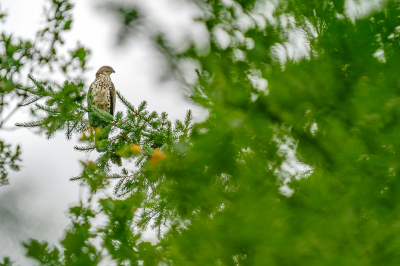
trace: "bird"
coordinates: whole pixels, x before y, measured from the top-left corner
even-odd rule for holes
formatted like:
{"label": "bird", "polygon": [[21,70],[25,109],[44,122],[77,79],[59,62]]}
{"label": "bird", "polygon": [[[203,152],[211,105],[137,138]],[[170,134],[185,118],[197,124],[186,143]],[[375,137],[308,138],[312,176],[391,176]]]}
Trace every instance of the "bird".
{"label": "bird", "polygon": [[[97,71],[95,79],[90,86],[88,93],[87,99],[89,110],[91,110],[91,106],[94,106],[103,111],[109,113],[112,117],[115,112],[115,108],[116,98],[115,87],[111,80],[110,75],[116,71],[110,66],[103,66]],[[96,128],[99,127],[103,129],[108,123],[100,118],[93,112],[89,112],[89,125]],[[102,139],[108,138],[108,134],[100,137],[100,141]]]}

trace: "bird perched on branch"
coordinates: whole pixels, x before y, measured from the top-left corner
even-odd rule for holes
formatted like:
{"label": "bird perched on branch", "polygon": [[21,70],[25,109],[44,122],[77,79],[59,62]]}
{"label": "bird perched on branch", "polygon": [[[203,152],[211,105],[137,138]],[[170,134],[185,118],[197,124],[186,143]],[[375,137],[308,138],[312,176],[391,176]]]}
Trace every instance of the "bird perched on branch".
{"label": "bird perched on branch", "polygon": [[[88,93],[88,106],[91,110],[93,105],[100,110],[105,112],[113,116],[115,111],[115,106],[116,100],[115,89],[114,85],[111,80],[110,75],[115,72],[112,67],[108,66],[103,66],[96,72],[96,78],[90,86]],[[107,122],[95,113],[91,111],[89,114],[89,121],[90,125],[96,128],[100,127],[103,131],[108,124]],[[105,136],[100,137],[100,140],[108,137],[108,134],[103,135]]]}

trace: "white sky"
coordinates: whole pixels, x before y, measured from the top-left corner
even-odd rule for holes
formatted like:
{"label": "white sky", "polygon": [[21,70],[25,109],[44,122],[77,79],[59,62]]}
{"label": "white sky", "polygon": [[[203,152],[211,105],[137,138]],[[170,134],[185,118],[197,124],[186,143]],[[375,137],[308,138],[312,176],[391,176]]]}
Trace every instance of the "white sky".
{"label": "white sky", "polygon": [[[33,264],[22,255],[25,251],[20,242],[31,238],[56,244],[62,235],[69,221],[65,214],[69,207],[77,204],[79,196],[79,184],[68,180],[72,177],[79,174],[81,169],[78,159],[84,159],[86,155],[73,150],[77,140],[67,141],[62,133],[49,140],[42,136],[34,134],[27,128],[10,131],[0,131],[0,138],[8,143],[20,144],[22,148],[23,168],[18,172],[9,172],[10,186],[0,187],[0,251],[0,262],[3,256],[9,256],[20,265],[28,265]],[[103,65],[111,65],[117,72],[111,76],[117,89],[136,106],[143,100],[147,100],[149,111],[166,111],[172,120],[184,118],[187,109],[192,109],[198,120],[204,118],[205,112],[189,102],[177,82],[159,83],[159,76],[162,72],[162,62],[146,40],[137,38],[128,42],[122,47],[116,47],[116,22],[113,16],[95,6],[105,1],[82,0],[76,1],[72,31],[63,36],[67,41],[66,45],[70,48],[75,47],[78,40],[92,51],[88,65],[90,69],[85,77],[88,85],[94,80],[96,70]],[[186,4],[168,0],[153,0],[149,1],[136,1],[147,14],[154,27],[161,28],[167,33],[171,42],[178,47],[184,47],[193,39],[196,46],[206,50],[208,39],[207,33],[199,23],[194,24],[190,18],[196,15],[196,10]],[[15,36],[32,39],[39,28],[43,17],[43,0],[1,0],[1,10],[7,9],[7,24],[0,24],[0,31],[14,32]],[[27,110],[23,110],[6,123],[6,127],[12,127],[15,122],[29,121]],[[121,103],[117,102],[116,111],[124,110]]]}

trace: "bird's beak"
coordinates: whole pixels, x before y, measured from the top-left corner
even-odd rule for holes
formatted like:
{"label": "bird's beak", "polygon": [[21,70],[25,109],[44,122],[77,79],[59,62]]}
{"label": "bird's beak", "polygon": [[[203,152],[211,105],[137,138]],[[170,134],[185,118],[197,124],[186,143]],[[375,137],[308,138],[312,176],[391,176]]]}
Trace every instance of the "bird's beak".
{"label": "bird's beak", "polygon": [[115,73],[115,70],[113,70],[112,73]]}

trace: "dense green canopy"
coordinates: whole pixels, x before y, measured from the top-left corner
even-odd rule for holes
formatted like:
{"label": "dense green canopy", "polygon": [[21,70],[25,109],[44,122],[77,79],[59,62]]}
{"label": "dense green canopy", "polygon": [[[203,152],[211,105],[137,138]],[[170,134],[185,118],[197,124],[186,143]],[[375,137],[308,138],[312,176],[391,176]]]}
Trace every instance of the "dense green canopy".
{"label": "dense green canopy", "polygon": [[[63,85],[48,87],[46,81],[37,81],[34,76],[35,87],[23,88],[30,97],[47,100],[37,107],[49,114],[44,120],[21,125],[41,127],[50,136],[58,130],[81,133],[88,146],[76,148],[87,151],[101,146],[104,151],[96,162],[83,162],[83,174],[72,179],[84,182],[92,193],[106,189],[109,179],[120,179],[114,190],[117,197],[99,200],[101,210],[93,211],[89,201],[71,209],[72,224],[61,242],[63,249],[59,250],[40,240],[31,240],[25,244],[29,255],[44,265],[96,265],[108,255],[119,265],[165,265],[242,265],[400,265],[400,186],[399,172],[400,132],[400,2],[384,1],[368,13],[357,16],[346,9],[344,1],[312,0],[261,1],[243,0],[232,1],[193,0],[204,15],[198,21],[205,24],[211,36],[208,50],[200,50],[193,45],[183,52],[179,52],[165,40],[162,31],[152,39],[171,66],[166,70],[173,78],[182,75],[177,66],[186,59],[199,64],[197,83],[189,85],[192,100],[210,112],[205,121],[192,125],[189,111],[185,122],[169,122],[167,115],[147,112],[145,103],[135,108],[118,92],[119,97],[127,109],[113,118],[96,110],[88,110],[83,100],[86,86],[80,81],[68,81]],[[131,34],[138,30],[146,31],[146,18],[136,9],[112,3],[110,9],[121,17],[121,33]],[[101,143],[93,142],[96,133],[87,129],[88,122],[83,119],[87,111],[94,112],[109,124],[108,130],[113,137]],[[158,244],[140,241],[140,231],[151,226],[160,233]],[[136,161],[136,171],[121,170],[121,174],[112,174],[109,169],[112,162],[118,162]],[[99,212],[109,217],[108,223],[100,228],[91,228],[91,221]],[[102,249],[97,249],[92,240],[100,237]],[[141,27],[135,28],[138,17]]]}

